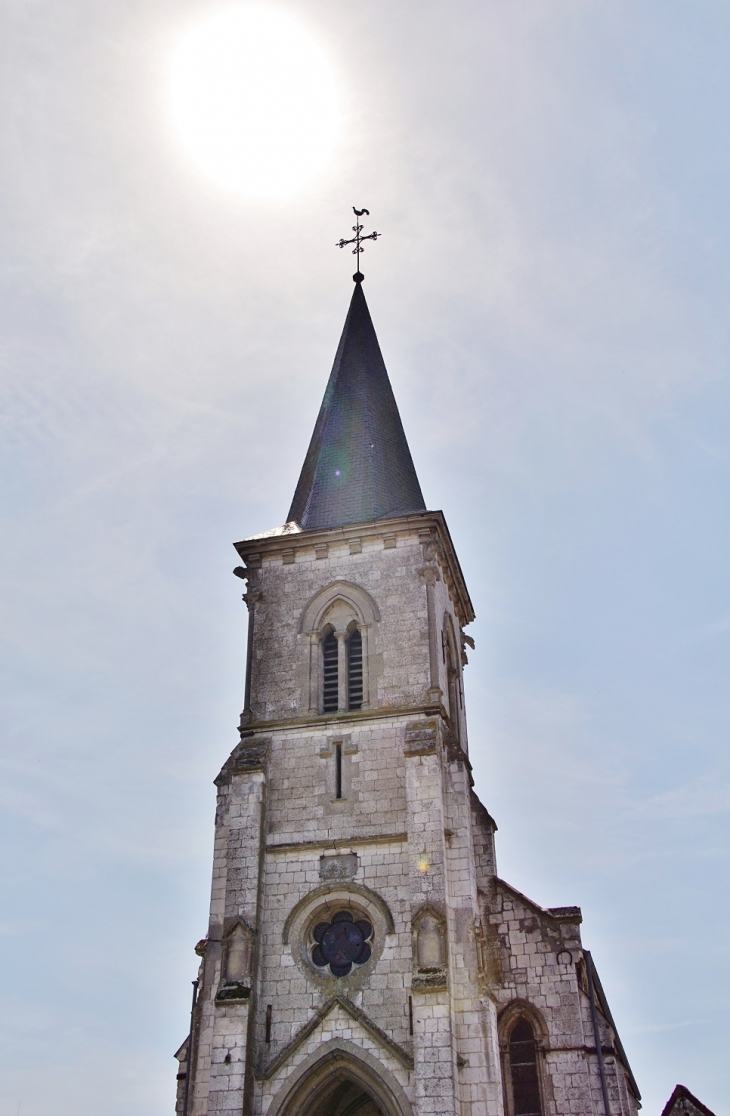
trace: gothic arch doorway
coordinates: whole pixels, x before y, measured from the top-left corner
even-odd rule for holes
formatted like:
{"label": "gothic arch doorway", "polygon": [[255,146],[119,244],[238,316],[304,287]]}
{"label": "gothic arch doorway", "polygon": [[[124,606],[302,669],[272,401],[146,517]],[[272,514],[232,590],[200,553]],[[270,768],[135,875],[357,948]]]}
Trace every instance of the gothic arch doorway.
{"label": "gothic arch doorway", "polygon": [[311,1097],[306,1109],[307,1116],[384,1116],[375,1099],[358,1083],[345,1074],[333,1074],[331,1079],[316,1097]]}
{"label": "gothic arch doorway", "polygon": [[326,1052],[319,1051],[317,1057],[308,1058],[273,1100],[267,1116],[412,1116],[412,1111],[406,1095],[396,1079],[366,1052],[349,1048],[353,1045],[343,1040],[333,1040]]}

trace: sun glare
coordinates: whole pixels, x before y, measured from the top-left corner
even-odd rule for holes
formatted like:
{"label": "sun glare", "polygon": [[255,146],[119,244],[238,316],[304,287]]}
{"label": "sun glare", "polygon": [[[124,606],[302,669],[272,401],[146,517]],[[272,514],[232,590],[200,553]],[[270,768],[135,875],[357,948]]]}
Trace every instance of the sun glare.
{"label": "sun glare", "polygon": [[173,120],[182,145],[201,169],[211,178],[229,189],[262,196],[285,196],[326,167],[336,139],[339,122],[336,83],[326,52],[297,20],[277,8],[236,6],[218,11],[190,27],[177,44],[171,60],[169,90]]}

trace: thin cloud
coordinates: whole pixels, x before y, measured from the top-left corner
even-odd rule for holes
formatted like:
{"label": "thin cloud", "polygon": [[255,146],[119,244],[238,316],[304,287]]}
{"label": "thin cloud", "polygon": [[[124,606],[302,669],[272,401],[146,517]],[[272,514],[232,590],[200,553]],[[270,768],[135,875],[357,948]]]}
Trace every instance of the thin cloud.
{"label": "thin cloud", "polygon": [[730,809],[730,784],[723,779],[713,779],[710,775],[702,778],[659,795],[653,796],[626,809],[627,815],[647,819],[681,819],[727,813]]}

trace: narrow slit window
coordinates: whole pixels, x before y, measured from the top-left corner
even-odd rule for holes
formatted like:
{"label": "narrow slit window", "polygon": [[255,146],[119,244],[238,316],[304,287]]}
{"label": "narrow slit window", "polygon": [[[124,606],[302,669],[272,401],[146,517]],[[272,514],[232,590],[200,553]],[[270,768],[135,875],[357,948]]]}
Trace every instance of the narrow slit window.
{"label": "narrow slit window", "polygon": [[338,645],[334,632],[330,631],[322,642],[323,664],[323,712],[336,712],[338,708]]}
{"label": "narrow slit window", "polygon": [[532,1026],[527,1020],[521,1019],[513,1026],[509,1040],[509,1056],[514,1112],[514,1116],[542,1116],[537,1060],[537,1047]]}
{"label": "narrow slit window", "polygon": [[357,710],[361,709],[363,701],[363,661],[362,638],[360,631],[355,629],[349,637],[347,645],[348,669],[348,709]]}
{"label": "narrow slit window", "polygon": [[343,795],[342,790],[342,744],[338,742],[335,746],[335,786],[336,792],[335,797],[338,799],[342,799]]}
{"label": "narrow slit window", "polygon": [[458,732],[458,676],[456,670],[450,668],[448,674],[449,713],[454,729]]}
{"label": "narrow slit window", "polygon": [[458,739],[461,734],[460,718],[461,698],[461,683],[459,670],[457,665],[453,643],[445,631],[447,676],[448,698],[448,711],[453,729]]}

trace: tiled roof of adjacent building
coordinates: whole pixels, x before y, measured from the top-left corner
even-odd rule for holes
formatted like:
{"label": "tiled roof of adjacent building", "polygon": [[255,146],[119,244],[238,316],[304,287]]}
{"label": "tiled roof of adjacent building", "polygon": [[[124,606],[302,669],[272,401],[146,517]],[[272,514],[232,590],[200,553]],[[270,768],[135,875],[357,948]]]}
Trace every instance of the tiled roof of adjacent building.
{"label": "tiled roof of adjacent building", "polygon": [[365,522],[405,513],[425,510],[425,505],[395,400],[360,280],[356,284],[331,373],[288,517],[306,530]]}

